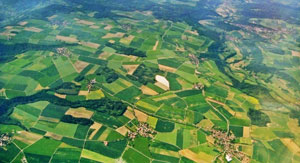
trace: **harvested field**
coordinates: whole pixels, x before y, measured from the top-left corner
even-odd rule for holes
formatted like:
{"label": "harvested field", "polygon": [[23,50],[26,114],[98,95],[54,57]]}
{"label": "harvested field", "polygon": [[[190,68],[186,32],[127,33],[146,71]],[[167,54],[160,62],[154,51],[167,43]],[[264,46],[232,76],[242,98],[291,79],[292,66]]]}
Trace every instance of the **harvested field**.
{"label": "harvested field", "polygon": [[138,110],[134,109],[135,116],[137,117],[138,121],[143,122],[147,122],[148,116],[148,115]]}
{"label": "harvested field", "polygon": [[105,36],[101,37],[105,39],[108,38],[120,38],[124,36],[125,34],[126,33],[118,32],[116,33],[107,33]]}
{"label": "harvested field", "polygon": [[61,98],[65,99],[66,97],[66,95],[55,93],[54,95],[60,98]]}
{"label": "harvested field", "polygon": [[207,137],[206,135],[206,139],[210,144],[214,144],[215,140],[212,135],[208,135]]}
{"label": "harvested field", "polygon": [[163,65],[160,64],[158,65],[160,70],[168,72],[173,72],[173,73],[177,71],[177,69]]}
{"label": "harvested field", "polygon": [[181,150],[180,149],[179,154],[193,161],[198,162],[212,162],[214,159],[214,157],[203,152],[201,152],[197,154],[188,149],[183,149],[185,150]]}
{"label": "harvested field", "polygon": [[82,108],[79,108],[75,109],[71,108],[64,114],[68,115],[72,115],[74,117],[79,118],[83,118],[90,119],[94,112],[92,111],[86,110],[85,108],[81,107]]}
{"label": "harvested field", "polygon": [[91,27],[89,28],[95,29],[99,29],[101,27],[94,25],[92,25],[88,27]]}
{"label": "harvested field", "polygon": [[13,26],[6,26],[5,29],[13,29]]}
{"label": "harvested field", "polygon": [[89,92],[87,91],[80,90],[79,94],[77,95],[82,95],[87,96]]}
{"label": "harvested field", "polygon": [[89,63],[78,60],[73,64],[77,72],[80,73],[83,69],[89,65]]}
{"label": "harvested field", "polygon": [[156,41],[155,45],[154,45],[152,50],[156,51],[154,50],[156,50],[159,43],[159,41]]}
{"label": "harvested field", "polygon": [[125,116],[130,119],[131,119],[131,120],[135,118],[135,115],[134,117],[133,111],[131,107],[128,107],[125,113],[124,112],[124,116]]}
{"label": "harvested field", "polygon": [[39,83],[35,89],[36,91],[45,89],[45,87],[42,87]]}
{"label": "harvested field", "polygon": [[215,103],[220,105],[225,106],[225,104],[223,103],[210,98],[206,98],[207,101]]}
{"label": "harvested field", "polygon": [[80,42],[80,44],[81,44],[88,47],[96,49],[100,47],[100,44],[95,43],[91,42]]}
{"label": "harvested field", "polygon": [[78,25],[79,24],[88,25],[94,25],[95,23],[90,21],[82,20],[77,20]]}
{"label": "harvested field", "polygon": [[292,56],[300,57],[300,52],[296,51],[292,51]]}
{"label": "harvested field", "polygon": [[143,94],[150,95],[157,95],[158,93],[150,88],[146,86],[143,85],[141,88],[141,89],[143,93]]}
{"label": "harvested field", "polygon": [[103,52],[97,57],[100,59],[106,59],[112,55],[111,53],[107,52]]}
{"label": "harvested field", "polygon": [[129,45],[134,38],[136,36],[130,35],[129,36],[121,39],[120,42],[121,43],[128,45]]}
{"label": "harvested field", "polygon": [[139,65],[123,65],[123,67],[127,70],[127,74],[132,75]]}
{"label": "harvested field", "polygon": [[186,30],[185,32],[198,36],[200,34],[196,31],[198,30],[190,31],[192,30]]}
{"label": "harvested field", "polygon": [[115,42],[115,40],[110,40],[107,42],[114,44]]}
{"label": "harvested field", "polygon": [[115,130],[117,131],[117,132],[124,136],[126,136],[126,135],[129,130],[124,126],[121,127]]}
{"label": "harvested field", "polygon": [[89,137],[89,139],[92,139],[98,131],[102,126],[102,124],[95,122],[94,123],[90,128],[90,129],[94,129],[94,130]]}
{"label": "harvested field", "polygon": [[44,135],[50,137],[56,140],[61,140],[63,136],[55,134],[51,132],[48,132]]}
{"label": "harvested field", "polygon": [[57,15],[53,15],[49,17],[46,18],[49,20],[53,19],[57,17]]}
{"label": "harvested field", "polygon": [[57,35],[56,38],[58,40],[72,43],[77,43],[78,41],[76,38],[63,36]]}
{"label": "harvested field", "polygon": [[30,132],[24,131],[19,131],[14,137],[14,139],[16,139],[27,144],[32,144],[34,143],[43,137],[42,135],[35,134]]}
{"label": "harvested field", "polygon": [[39,120],[44,121],[52,122],[56,123],[60,122],[60,120],[56,118],[48,117],[41,116],[40,115]]}
{"label": "harvested field", "polygon": [[42,29],[34,27],[25,27],[24,29],[25,31],[29,31],[38,33],[44,30],[42,30]]}
{"label": "harvested field", "polygon": [[185,49],[182,45],[182,47],[177,45],[176,43],[176,49],[174,50],[178,51],[183,52],[185,51]]}
{"label": "harvested field", "polygon": [[108,26],[104,27],[105,30],[109,30],[113,28],[113,26],[111,25],[106,25]]}

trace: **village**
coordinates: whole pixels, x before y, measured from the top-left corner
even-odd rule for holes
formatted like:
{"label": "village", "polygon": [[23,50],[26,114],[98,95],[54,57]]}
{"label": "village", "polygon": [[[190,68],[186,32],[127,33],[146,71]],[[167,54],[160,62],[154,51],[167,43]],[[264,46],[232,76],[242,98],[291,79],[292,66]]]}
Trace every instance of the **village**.
{"label": "village", "polygon": [[6,133],[2,134],[0,134],[0,147],[5,147],[11,143],[12,141],[12,139],[10,135]]}
{"label": "village", "polygon": [[154,134],[156,134],[156,131],[153,130],[149,125],[150,124],[144,123],[140,123],[138,126],[137,130],[134,132],[128,132],[128,137],[132,140],[133,140],[139,135],[143,137],[144,137],[148,138],[146,137],[154,138]]}
{"label": "village", "polygon": [[244,163],[246,163],[250,162],[250,159],[243,153],[238,150],[238,147],[235,143],[234,145],[235,136],[232,132],[228,133],[227,132],[215,129],[211,129],[210,131],[214,140],[214,144],[220,147],[221,147],[225,154],[225,159],[229,162],[233,160],[233,157],[237,157],[236,158]]}

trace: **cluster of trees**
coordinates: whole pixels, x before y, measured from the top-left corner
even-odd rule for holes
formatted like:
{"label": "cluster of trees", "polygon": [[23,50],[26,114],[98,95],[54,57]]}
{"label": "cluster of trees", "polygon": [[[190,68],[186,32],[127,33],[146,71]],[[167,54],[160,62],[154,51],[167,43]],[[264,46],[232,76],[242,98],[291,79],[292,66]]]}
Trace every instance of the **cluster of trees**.
{"label": "cluster of trees", "polygon": [[21,96],[10,99],[0,99],[0,120],[3,116],[7,117],[12,111],[15,106],[23,104],[32,103],[40,101],[47,101],[53,104],[61,106],[67,106],[73,108],[85,107],[86,108],[100,112],[115,116],[119,116],[123,114],[128,106],[126,104],[120,101],[118,101],[112,100],[108,98],[104,98],[96,100],[74,101],[68,101],[70,100],[60,98],[51,94],[51,90],[43,90],[31,96]]}
{"label": "cluster of trees", "polygon": [[120,44],[121,43],[117,43],[111,44],[113,43],[107,43],[106,46],[108,46],[116,50],[117,53],[128,55],[133,55],[139,57],[146,57],[146,53],[143,51],[130,47],[125,46]]}
{"label": "cluster of trees", "polygon": [[62,122],[77,124],[83,125],[86,126],[91,126],[94,122],[92,120],[84,118],[78,118],[74,117],[71,115],[64,115],[61,119]]}
{"label": "cluster of trees", "polygon": [[105,66],[104,68],[104,66],[100,66],[96,71],[96,73],[95,71],[96,75],[103,76],[105,77],[107,83],[111,83],[118,79],[119,77],[119,76],[114,70],[109,68]]}
{"label": "cluster of trees", "polygon": [[289,113],[290,118],[294,118],[298,119],[298,124],[300,127],[300,110],[299,109],[297,110],[291,110],[290,115]]}
{"label": "cluster of trees", "polygon": [[144,64],[140,64],[138,68],[137,68],[133,74],[134,75],[127,75],[127,76],[129,79],[137,81],[145,85],[149,82],[150,83],[154,83],[155,81],[155,76],[157,73],[161,73],[161,71],[159,69],[155,68],[148,67]]}
{"label": "cluster of trees", "polygon": [[66,82],[64,83],[63,83],[59,86],[55,88],[54,89],[56,93],[62,94],[73,95],[77,95],[80,90],[81,86],[79,86],[71,82]]}
{"label": "cluster of trees", "polygon": [[247,114],[248,116],[251,120],[251,124],[253,125],[262,126],[260,127],[265,126],[266,126],[268,122],[269,123],[271,122],[270,119],[267,114],[264,113],[258,110],[252,109],[250,108]]}
{"label": "cluster of trees", "polygon": [[55,52],[55,49],[59,47],[58,45],[39,45],[27,43],[11,44],[6,44],[0,43],[0,63],[10,62],[11,61],[15,59],[15,55],[23,53],[30,50],[36,50],[51,51]]}

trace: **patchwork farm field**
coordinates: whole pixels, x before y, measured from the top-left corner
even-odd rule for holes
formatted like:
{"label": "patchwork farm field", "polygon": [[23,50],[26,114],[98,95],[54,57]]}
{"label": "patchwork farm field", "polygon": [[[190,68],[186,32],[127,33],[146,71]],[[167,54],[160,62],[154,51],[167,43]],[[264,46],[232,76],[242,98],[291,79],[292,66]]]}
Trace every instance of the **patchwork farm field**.
{"label": "patchwork farm field", "polygon": [[295,0],[284,3],[273,0],[269,5],[283,10],[281,16],[267,9],[265,2],[210,1],[186,0],[150,0],[140,1],[134,0],[124,1],[114,0],[107,2],[98,0],[90,1],[54,0],[50,2],[27,3],[19,12],[8,2],[2,4],[19,16],[9,18],[11,13],[0,10],[0,57],[0,162],[80,162],[84,163],[101,162],[156,163],[169,162],[173,163],[208,162],[300,162],[300,85],[300,50],[299,46],[300,38],[299,14],[300,4]]}

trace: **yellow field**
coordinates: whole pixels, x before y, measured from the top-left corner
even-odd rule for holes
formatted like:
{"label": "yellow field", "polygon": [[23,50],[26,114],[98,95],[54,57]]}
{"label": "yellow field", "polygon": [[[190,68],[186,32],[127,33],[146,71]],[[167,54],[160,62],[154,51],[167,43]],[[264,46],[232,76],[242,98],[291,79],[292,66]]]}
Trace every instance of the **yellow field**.
{"label": "yellow field", "polygon": [[154,112],[156,112],[159,108],[155,106],[150,104],[143,101],[138,101],[136,104],[136,105],[141,106],[145,108]]}
{"label": "yellow field", "polygon": [[159,101],[169,99],[175,97],[177,97],[176,94],[171,93],[171,94],[168,93],[167,95],[154,98],[152,99],[155,101]]}
{"label": "yellow field", "polygon": [[284,138],[280,139],[283,144],[293,153],[299,156],[300,156],[300,149],[299,147],[292,139],[288,138]]}
{"label": "yellow field", "polygon": [[100,99],[104,97],[105,96],[103,92],[101,90],[98,90],[94,91],[90,91],[92,92],[88,93],[87,98],[87,100],[98,99]]}
{"label": "yellow field", "polygon": [[206,119],[205,119],[201,121],[196,125],[199,127],[205,128],[206,129],[210,129],[215,125],[210,121],[212,120]]}
{"label": "yellow field", "polygon": [[179,158],[180,156],[178,152],[173,151],[160,148],[150,147],[150,151],[154,153],[158,153],[162,155],[165,155]]}
{"label": "yellow field", "polygon": [[113,163],[117,162],[113,159],[102,155],[95,152],[89,150],[83,149],[82,152],[81,157],[96,161],[99,161],[100,160],[106,163]]}
{"label": "yellow field", "polygon": [[214,160],[214,156],[210,155],[207,154],[203,152],[197,153],[197,154],[188,149],[183,149],[185,150],[181,150],[180,149],[179,154],[193,161],[201,163],[204,162],[212,162]]}
{"label": "yellow field", "polygon": [[[251,137],[263,140],[269,140],[277,138],[277,136],[273,133],[271,128],[267,127],[260,127],[252,126],[251,129]],[[262,134],[263,133],[265,134]]]}
{"label": "yellow field", "polygon": [[204,112],[205,117],[209,118],[207,119],[218,120],[222,120],[212,111],[211,110],[207,111],[205,114]]}
{"label": "yellow field", "polygon": [[250,127],[248,127],[244,126],[243,129],[243,137],[247,137],[246,138],[250,137]]}
{"label": "yellow field", "polygon": [[150,116],[148,116],[147,123],[153,128],[155,128],[158,120],[157,118]]}
{"label": "yellow field", "polygon": [[294,138],[295,143],[299,145],[300,147],[300,127],[298,125],[298,120],[296,119],[289,119],[288,123],[288,127],[293,134],[295,135],[295,140]]}

